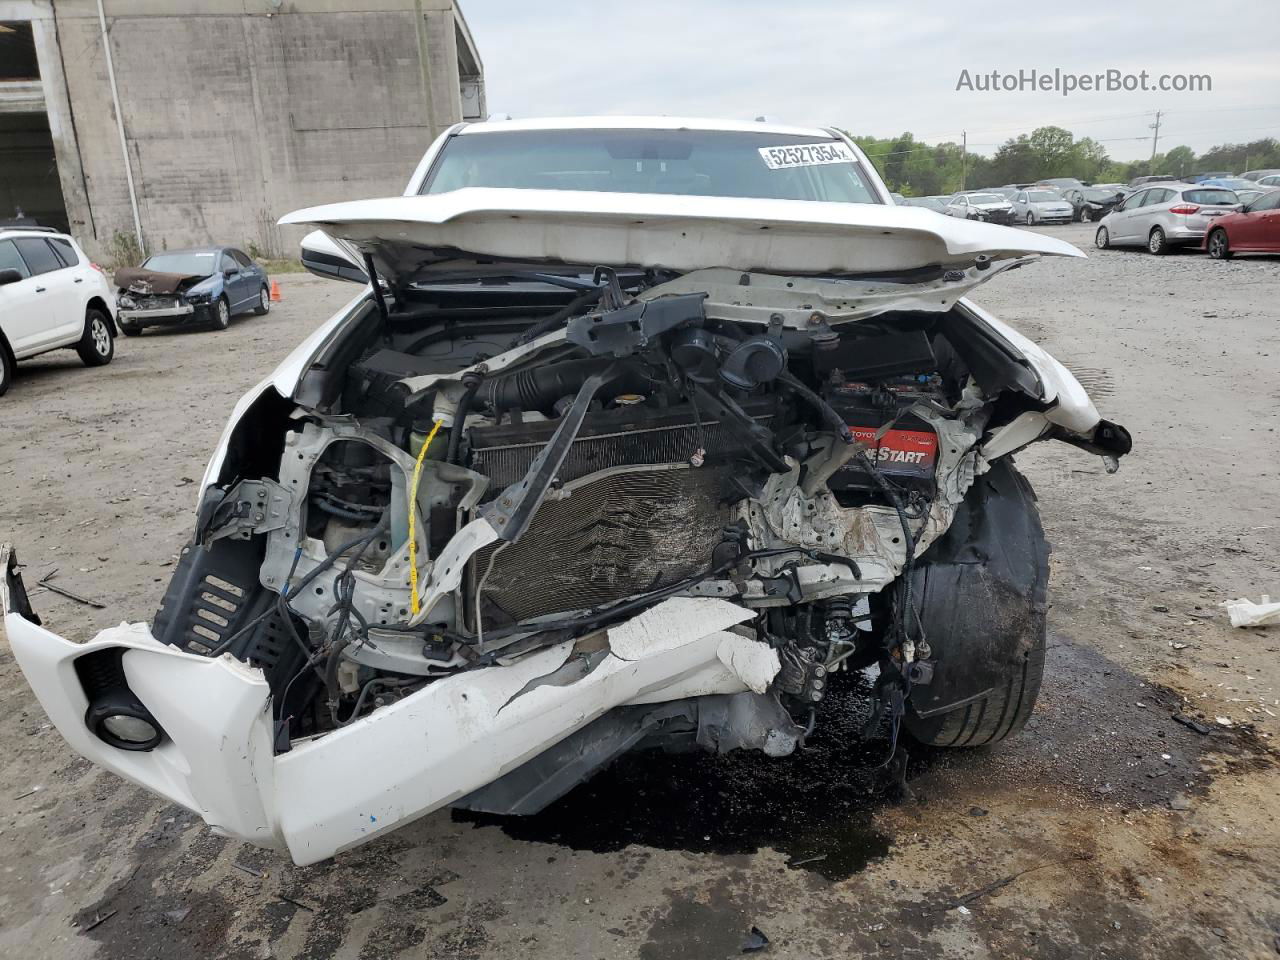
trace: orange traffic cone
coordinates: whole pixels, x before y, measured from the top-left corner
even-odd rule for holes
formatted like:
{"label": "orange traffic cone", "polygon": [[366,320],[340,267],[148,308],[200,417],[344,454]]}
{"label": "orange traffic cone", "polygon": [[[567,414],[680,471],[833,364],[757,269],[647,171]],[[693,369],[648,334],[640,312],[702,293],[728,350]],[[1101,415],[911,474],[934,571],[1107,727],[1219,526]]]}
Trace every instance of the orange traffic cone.
{"label": "orange traffic cone", "polygon": [[274,278],[271,282],[270,291],[270,300],[273,302],[279,302],[283,300],[283,298],[277,281]]}

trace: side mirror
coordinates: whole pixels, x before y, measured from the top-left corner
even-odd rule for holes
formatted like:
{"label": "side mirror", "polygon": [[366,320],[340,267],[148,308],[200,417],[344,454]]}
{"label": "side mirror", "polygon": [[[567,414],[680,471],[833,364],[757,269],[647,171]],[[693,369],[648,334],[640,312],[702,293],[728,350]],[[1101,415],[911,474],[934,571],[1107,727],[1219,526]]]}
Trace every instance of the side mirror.
{"label": "side mirror", "polygon": [[316,230],[304,237],[301,244],[301,261],[305,269],[312,274],[327,278],[362,284],[369,283],[368,277],[362,265],[354,259],[348,249],[338,243],[322,231]]}
{"label": "side mirror", "polygon": [[22,273],[15,268],[0,269],[0,285],[5,285],[18,282],[24,279]]}
{"label": "side mirror", "polygon": [[225,277],[232,276],[238,272],[237,268],[233,266],[224,267],[222,272]]}

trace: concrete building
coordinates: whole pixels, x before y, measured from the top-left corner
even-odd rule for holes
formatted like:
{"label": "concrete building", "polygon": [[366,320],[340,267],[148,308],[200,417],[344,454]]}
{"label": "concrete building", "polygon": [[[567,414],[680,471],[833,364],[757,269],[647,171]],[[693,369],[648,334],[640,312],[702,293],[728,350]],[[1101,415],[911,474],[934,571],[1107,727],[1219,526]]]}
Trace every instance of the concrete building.
{"label": "concrete building", "polygon": [[484,113],[483,64],[455,0],[0,0],[0,222],[21,215],[70,230],[92,257],[112,262],[131,259],[139,247],[148,252],[213,242],[233,244],[269,255],[295,255],[301,231],[274,225],[281,213],[316,203],[400,193],[433,135],[460,119],[479,119]]}

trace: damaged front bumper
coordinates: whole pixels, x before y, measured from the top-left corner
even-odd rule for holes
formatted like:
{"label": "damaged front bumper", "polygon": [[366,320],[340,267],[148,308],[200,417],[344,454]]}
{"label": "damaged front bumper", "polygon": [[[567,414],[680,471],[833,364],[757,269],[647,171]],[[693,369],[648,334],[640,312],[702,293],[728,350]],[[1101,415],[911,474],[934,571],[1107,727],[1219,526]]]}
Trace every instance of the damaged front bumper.
{"label": "damaged front bumper", "polygon": [[[5,631],[15,657],[43,708],[70,746],[87,759],[200,815],[216,832],[285,851],[300,865],[316,862],[472,794],[618,707],[709,697],[732,725],[699,733],[699,737],[722,738],[721,750],[750,745],[776,755],[791,752],[804,734],[764,691],[780,669],[776,652],[733,631],[751,612],[717,598],[672,598],[617,626],[537,651],[508,664],[472,670],[447,677],[324,736],[295,742],[287,753],[274,753],[270,691],[261,671],[227,655],[211,660],[158,642],[145,624],[121,624],[84,643],[71,642],[42,627],[29,606],[11,549],[0,550]],[[164,732],[159,746],[146,751],[120,749],[101,740],[85,722],[93,703],[75,663],[88,654],[117,647],[128,687]]]}
{"label": "damaged front bumper", "polygon": [[142,323],[149,322],[169,322],[191,316],[195,311],[195,307],[189,303],[177,306],[158,308],[120,309],[119,314],[121,319]]}

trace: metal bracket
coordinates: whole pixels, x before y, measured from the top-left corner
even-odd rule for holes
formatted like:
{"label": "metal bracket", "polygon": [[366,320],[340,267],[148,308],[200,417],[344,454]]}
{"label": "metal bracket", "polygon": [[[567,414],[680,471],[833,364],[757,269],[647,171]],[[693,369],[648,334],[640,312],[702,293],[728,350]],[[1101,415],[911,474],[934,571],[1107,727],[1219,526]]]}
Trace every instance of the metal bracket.
{"label": "metal bracket", "polygon": [[274,481],[262,479],[258,480],[243,480],[234,485],[215,508],[207,526],[201,533],[201,543],[206,547],[221,538],[249,539],[254,534],[269,532],[284,526],[291,512],[293,499],[290,493]]}

